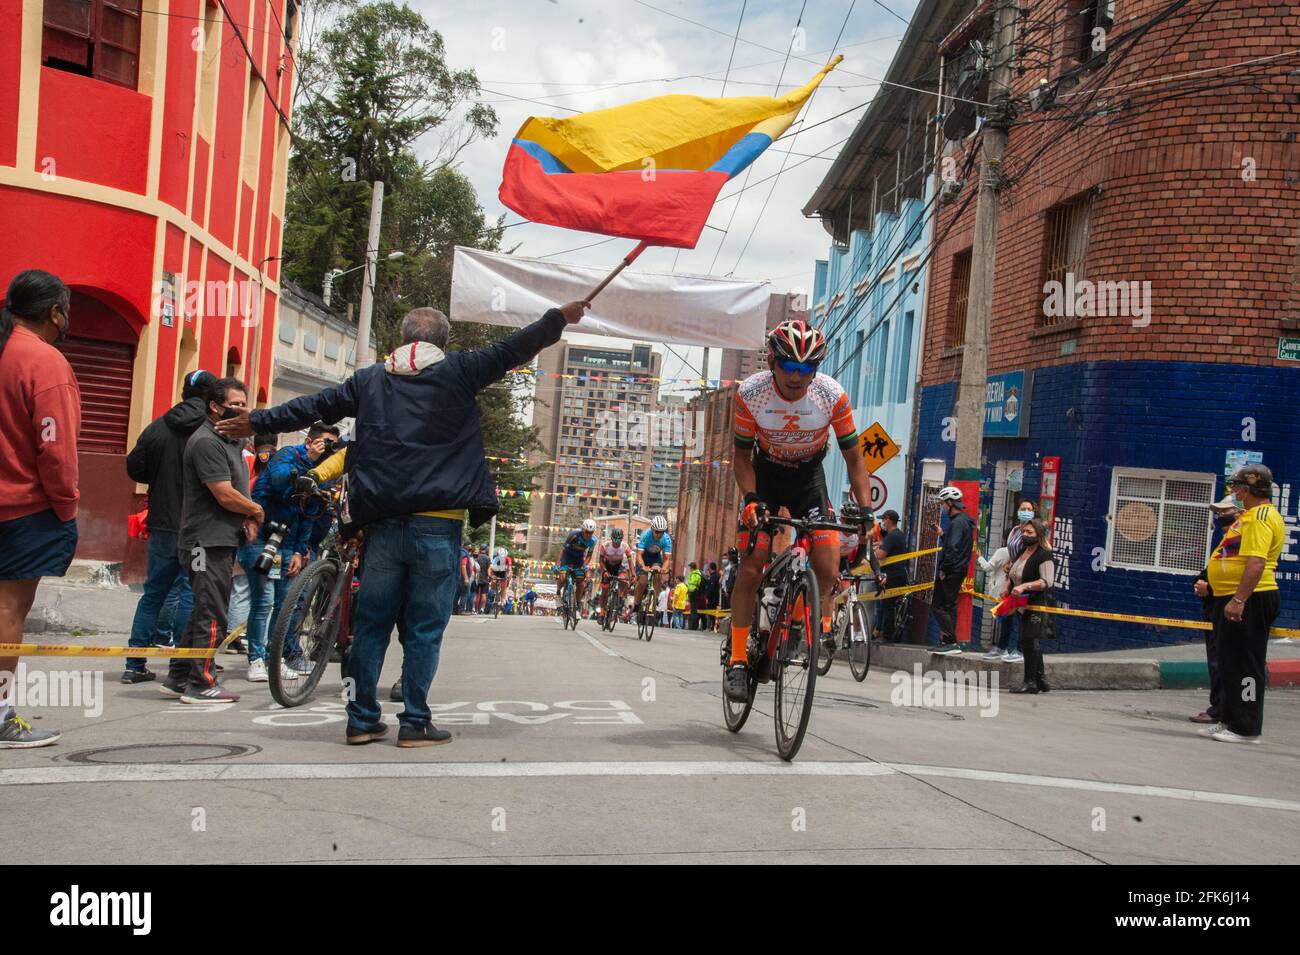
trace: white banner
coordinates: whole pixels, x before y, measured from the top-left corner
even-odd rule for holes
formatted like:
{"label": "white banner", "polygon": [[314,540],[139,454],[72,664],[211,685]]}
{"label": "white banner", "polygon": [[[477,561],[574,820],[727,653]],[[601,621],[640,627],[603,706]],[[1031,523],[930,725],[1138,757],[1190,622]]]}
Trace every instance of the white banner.
{"label": "white banner", "polygon": [[[763,346],[771,290],[769,284],[710,277],[636,272],[626,269],[594,300],[592,308],[574,331],[672,344],[749,349]],[[574,265],[458,247],[455,251],[450,319],[522,328],[539,318],[548,308],[584,298],[617,264],[616,260],[607,268]]]}

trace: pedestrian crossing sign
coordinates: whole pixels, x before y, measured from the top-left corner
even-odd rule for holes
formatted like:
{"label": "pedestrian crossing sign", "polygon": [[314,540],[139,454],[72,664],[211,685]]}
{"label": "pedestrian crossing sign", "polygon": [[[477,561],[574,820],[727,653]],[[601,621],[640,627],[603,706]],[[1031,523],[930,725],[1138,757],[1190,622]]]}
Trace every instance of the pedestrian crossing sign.
{"label": "pedestrian crossing sign", "polygon": [[871,427],[862,433],[859,439],[859,446],[870,472],[874,472],[898,454],[900,450],[884,429],[879,423],[873,423]]}

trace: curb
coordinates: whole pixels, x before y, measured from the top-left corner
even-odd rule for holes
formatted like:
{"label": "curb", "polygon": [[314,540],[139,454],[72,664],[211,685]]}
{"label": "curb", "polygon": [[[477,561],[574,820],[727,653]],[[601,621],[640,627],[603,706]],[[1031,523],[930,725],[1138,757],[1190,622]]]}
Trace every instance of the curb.
{"label": "curb", "polygon": [[[1078,690],[1161,689],[1161,663],[1155,659],[1107,660],[1087,660],[1075,659],[1055,660],[1049,655],[1045,660],[1045,674],[1052,688]],[[1009,687],[1018,684],[1022,665],[984,659],[982,651],[964,651],[960,654],[946,655],[934,653],[930,648],[908,645],[878,645],[873,648],[871,663],[909,672],[918,664],[928,671],[944,673],[955,671],[997,671],[1001,686]]]}

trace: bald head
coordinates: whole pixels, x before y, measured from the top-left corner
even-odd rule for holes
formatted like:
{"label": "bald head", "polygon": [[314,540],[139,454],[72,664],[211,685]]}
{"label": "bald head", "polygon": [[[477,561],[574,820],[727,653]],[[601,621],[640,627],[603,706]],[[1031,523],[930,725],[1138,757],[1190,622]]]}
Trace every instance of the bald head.
{"label": "bald head", "polygon": [[412,310],[406,314],[401,325],[402,343],[423,342],[431,343],[444,350],[447,346],[449,334],[449,321],[443,313],[431,307],[420,307]]}

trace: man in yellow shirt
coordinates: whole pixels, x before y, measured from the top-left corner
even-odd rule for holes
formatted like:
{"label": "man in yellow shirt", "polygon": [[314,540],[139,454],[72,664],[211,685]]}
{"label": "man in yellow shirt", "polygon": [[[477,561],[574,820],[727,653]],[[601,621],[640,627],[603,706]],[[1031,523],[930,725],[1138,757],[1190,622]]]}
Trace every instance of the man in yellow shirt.
{"label": "man in yellow shirt", "polygon": [[1238,521],[1229,528],[1208,562],[1207,575],[1214,598],[1211,620],[1218,652],[1222,688],[1221,724],[1199,731],[1219,741],[1257,744],[1261,740],[1268,634],[1280,611],[1280,598],[1274,573],[1286,534],[1285,522],[1270,501],[1273,482],[1271,471],[1260,463],[1240,467],[1229,480],[1230,489],[1244,511]]}

